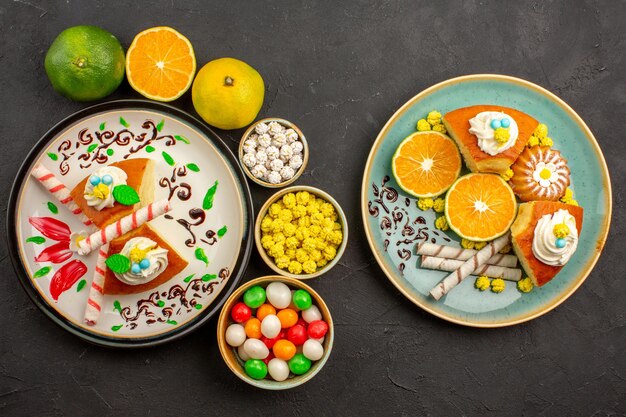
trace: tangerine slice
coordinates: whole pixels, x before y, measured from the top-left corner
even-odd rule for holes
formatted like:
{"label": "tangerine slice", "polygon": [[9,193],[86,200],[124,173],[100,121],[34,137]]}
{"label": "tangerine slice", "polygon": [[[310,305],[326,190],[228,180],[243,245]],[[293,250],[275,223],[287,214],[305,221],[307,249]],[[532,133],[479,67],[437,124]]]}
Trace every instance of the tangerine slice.
{"label": "tangerine slice", "polygon": [[392,159],[392,171],[398,185],[406,192],[417,197],[433,197],[444,193],[458,177],[461,169],[461,158],[458,148],[450,138],[440,133],[432,131],[423,131],[414,133],[404,139],[397,149]]}
{"label": "tangerine slice", "polygon": [[145,30],[136,35],[128,50],[126,57],[126,74],[131,87],[144,96],[151,99],[165,102],[175,100],[188,90],[192,83],[196,69],[196,61],[192,45],[186,37],[170,27],[161,26]]}
{"label": "tangerine slice", "polygon": [[510,228],[515,218],[517,205],[512,189],[499,175],[475,173],[463,176],[454,183],[446,195],[445,215],[450,228],[463,238],[475,241],[486,241],[494,239],[506,233]]}

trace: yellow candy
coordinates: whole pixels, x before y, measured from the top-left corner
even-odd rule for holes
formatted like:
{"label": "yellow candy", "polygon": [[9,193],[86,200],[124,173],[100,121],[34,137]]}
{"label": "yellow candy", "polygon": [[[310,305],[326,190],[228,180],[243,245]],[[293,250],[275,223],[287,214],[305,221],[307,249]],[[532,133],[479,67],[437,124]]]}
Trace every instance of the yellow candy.
{"label": "yellow candy", "polygon": [[500,128],[495,129],[494,134],[494,138],[498,143],[502,145],[506,143],[509,140],[510,136],[509,130],[505,128],[500,127]]}
{"label": "yellow candy", "polygon": [[261,244],[263,248],[267,250],[274,245],[274,243],[272,235],[266,235],[261,238]]}
{"label": "yellow candy", "polygon": [[320,268],[321,268],[328,264],[328,261],[324,258],[322,258],[316,262],[317,267]]}
{"label": "yellow candy", "polygon": [[305,205],[309,202],[310,198],[310,194],[306,191],[301,191],[296,194],[296,198],[297,204]]}
{"label": "yellow candy", "polygon": [[131,248],[129,255],[130,260],[134,263],[139,263],[145,258],[147,253],[150,250],[143,250],[135,246],[135,247]]}
{"label": "yellow candy", "polygon": [[466,239],[463,238],[461,241],[461,247],[465,249],[474,249],[475,243],[476,242]]}
{"label": "yellow candy", "polygon": [[276,260],[276,266],[281,269],[289,268],[288,267],[290,262],[290,258],[288,256],[284,255],[279,257]]}
{"label": "yellow candy", "polygon": [[310,236],[315,238],[320,236],[322,229],[319,225],[315,224],[312,224],[308,230],[309,230]]}
{"label": "yellow candy", "polygon": [[283,243],[286,239],[286,238],[283,233],[279,232],[278,233],[274,233],[272,236],[274,242],[277,243]]}
{"label": "yellow candy", "polygon": [[507,169],[505,173],[501,174],[500,174],[502,178],[506,181],[508,181],[512,178],[514,174],[513,170],[509,168],[510,169]]}
{"label": "yellow candy", "polygon": [[487,242],[482,241],[480,242],[475,242],[474,245],[474,249],[476,250],[480,250],[484,248],[486,246]]}
{"label": "yellow candy", "polygon": [[542,146],[552,147],[553,145],[553,140],[549,137],[539,138],[539,144]]}
{"label": "yellow candy", "polygon": [[108,186],[104,184],[100,183],[100,184],[96,185],[93,190],[91,194],[95,197],[99,199],[105,199],[109,196],[110,190]]}
{"label": "yellow candy", "polygon": [[441,216],[437,218],[435,222],[435,227],[440,230],[444,231],[448,230],[449,227],[445,216]]}
{"label": "yellow candy", "polygon": [[560,201],[564,203],[568,203],[569,201],[573,200],[573,192],[570,187],[566,188],[564,195],[560,198]]}
{"label": "yellow candy", "polygon": [[283,226],[283,232],[284,236],[289,237],[293,236],[295,233],[298,227],[291,223],[288,223]]}
{"label": "yellow candy", "polygon": [[311,215],[311,219],[310,220],[312,225],[316,225],[320,226],[323,223],[324,217],[321,213],[317,212],[315,214]]}
{"label": "yellow candy", "polygon": [[490,279],[486,276],[482,275],[477,278],[475,282],[475,288],[481,291],[485,291],[489,288],[491,284]]}
{"label": "yellow candy", "polygon": [[268,214],[273,218],[277,218],[282,210],[282,208],[281,204],[277,203],[272,203],[274,204],[271,204],[268,210]]}
{"label": "yellow candy", "polygon": [[427,120],[431,125],[435,125],[441,122],[442,117],[441,113],[435,110],[430,111],[427,116]]}
{"label": "yellow candy", "polygon": [[303,249],[301,248],[296,250],[296,260],[301,263],[308,261],[310,258],[309,254]]}
{"label": "yellow candy", "polygon": [[304,216],[300,218],[299,218],[297,222],[298,226],[308,228],[311,224],[311,218],[308,216]]}
{"label": "yellow candy", "polygon": [[281,243],[276,243],[269,249],[268,253],[270,257],[276,258],[284,255],[284,245]]}
{"label": "yellow candy", "polygon": [[262,232],[266,233],[270,231],[271,231],[272,224],[273,220],[269,215],[267,215],[262,219],[261,224],[261,226],[260,227]]}
{"label": "yellow candy", "polygon": [[282,201],[284,205],[287,209],[293,209],[296,205],[296,197],[294,193],[288,193],[283,196]]}
{"label": "yellow candy", "polygon": [[284,225],[283,221],[277,218],[272,221],[271,231],[274,233],[277,233],[282,231],[283,229],[283,225]]}
{"label": "yellow candy", "polygon": [[316,249],[316,250],[311,251],[310,256],[310,260],[314,261],[315,262],[319,261],[323,256],[321,251]]}
{"label": "yellow candy", "polygon": [[328,217],[332,216],[335,212],[335,210],[332,204],[328,203],[323,203],[320,208],[320,212],[324,217]]}
{"label": "yellow candy", "polygon": [[336,256],[337,255],[337,251],[334,247],[330,246],[326,246],[323,251],[323,255],[325,259],[329,261],[333,260]]}
{"label": "yellow candy", "polygon": [[297,238],[293,236],[288,238],[285,241],[285,247],[288,249],[297,249],[299,242]]}
{"label": "yellow candy", "polygon": [[495,293],[501,293],[505,288],[506,284],[504,280],[500,278],[496,278],[491,281],[491,291]]}
{"label": "yellow candy", "polygon": [[522,292],[527,293],[531,291],[533,289],[534,285],[531,278],[527,277],[526,277],[517,282],[517,288]]}
{"label": "yellow candy", "polygon": [[288,270],[289,272],[293,274],[299,274],[301,273],[303,268],[301,263],[296,261],[292,261],[289,263]]}
{"label": "yellow candy", "polygon": [[432,130],[446,135],[447,131],[444,124],[441,123],[437,123],[432,126]]}
{"label": "yellow candy", "polygon": [[337,245],[341,244],[343,239],[343,235],[341,231],[337,230],[335,230],[332,235],[332,236],[328,241],[332,243]]}
{"label": "yellow candy", "polygon": [[317,270],[317,266],[315,262],[312,260],[311,260],[304,262],[302,265],[302,271],[305,273],[309,274],[313,273]]}
{"label": "yellow candy", "polygon": [[529,137],[529,139],[526,146],[529,147],[538,146],[539,144],[539,138],[533,135]]}
{"label": "yellow candy", "polygon": [[303,226],[299,226],[296,230],[294,236],[300,241],[302,241],[310,237],[310,234],[309,229]]}
{"label": "yellow candy", "polygon": [[560,223],[562,224],[556,224],[553,229],[553,232],[556,238],[564,238],[569,235],[570,231],[569,227],[564,223]]}
{"label": "yellow candy", "polygon": [[445,207],[445,200],[442,198],[438,198],[434,201],[433,206],[434,211],[440,213],[444,211]]}
{"label": "yellow candy", "polygon": [[290,259],[288,260],[292,260],[296,258],[296,249],[286,249],[285,252],[285,256],[286,256]]}
{"label": "yellow candy", "polygon": [[293,208],[292,213],[294,219],[299,219],[307,214],[307,211],[306,206],[302,205],[297,205]]}
{"label": "yellow candy", "polygon": [[547,137],[548,133],[548,126],[542,123],[537,126],[533,134],[539,139]]}
{"label": "yellow candy", "polygon": [[289,223],[292,221],[293,217],[291,210],[287,209],[282,209],[279,215],[280,220],[281,220],[285,223]]}
{"label": "yellow candy", "polygon": [[338,231],[342,230],[342,227],[340,223],[336,222],[333,225],[333,230]]}
{"label": "yellow candy", "polygon": [[417,202],[417,205],[419,209],[424,211],[428,210],[432,208],[434,204],[434,202],[432,198],[419,198]]}
{"label": "yellow candy", "polygon": [[419,119],[416,126],[417,131],[429,131],[431,130],[431,126],[430,125],[426,119]]}
{"label": "yellow candy", "polygon": [[310,253],[314,250],[316,249],[316,243],[314,238],[306,238],[302,243],[302,248],[306,251]]}

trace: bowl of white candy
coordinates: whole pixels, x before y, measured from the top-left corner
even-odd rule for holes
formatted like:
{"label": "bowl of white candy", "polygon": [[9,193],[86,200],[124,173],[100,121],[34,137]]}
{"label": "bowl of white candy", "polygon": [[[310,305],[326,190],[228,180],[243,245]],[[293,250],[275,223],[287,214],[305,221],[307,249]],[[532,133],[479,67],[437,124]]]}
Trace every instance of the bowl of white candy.
{"label": "bowl of white candy", "polygon": [[289,121],[279,118],[265,118],[251,125],[244,134],[241,140],[239,148],[239,159],[244,171],[249,178],[258,184],[270,188],[278,188],[286,186],[294,182],[304,171],[308,161],[309,153],[307,141],[299,128]]}

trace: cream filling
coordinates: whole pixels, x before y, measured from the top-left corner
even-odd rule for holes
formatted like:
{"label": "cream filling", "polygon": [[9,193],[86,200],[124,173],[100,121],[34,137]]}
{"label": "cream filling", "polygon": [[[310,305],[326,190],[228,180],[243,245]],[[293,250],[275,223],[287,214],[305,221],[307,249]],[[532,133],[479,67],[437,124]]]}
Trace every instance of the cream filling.
{"label": "cream filling", "polygon": [[[473,118],[469,120],[470,126],[469,132],[477,137],[478,141],[478,145],[481,150],[486,153],[493,156],[503,152],[513,146],[518,138],[519,132],[517,124],[512,117],[502,112],[486,111],[478,114]],[[500,120],[504,118],[508,118],[510,122],[508,129],[509,133],[509,139],[503,145],[494,139],[495,130],[491,126],[491,122],[495,119]]]}
{"label": "cream filling", "polygon": [[163,272],[167,268],[168,264],[167,250],[157,246],[157,243],[150,239],[143,237],[137,237],[129,240],[125,245],[120,253],[129,258],[131,250],[136,247],[142,250],[150,250],[145,254],[150,263],[149,268],[141,270],[136,274],[129,270],[123,273],[114,272],[115,276],[121,281],[129,285],[140,285],[151,281]]}
{"label": "cream filling", "polygon": [[[562,266],[566,264],[576,250],[578,242],[578,233],[575,219],[566,209],[561,209],[552,214],[546,214],[540,218],[535,228],[532,246],[532,251],[536,258],[547,265],[556,266]],[[571,232],[564,238],[566,242],[564,248],[559,248],[555,245],[557,239],[553,231],[555,225],[565,223]]]}

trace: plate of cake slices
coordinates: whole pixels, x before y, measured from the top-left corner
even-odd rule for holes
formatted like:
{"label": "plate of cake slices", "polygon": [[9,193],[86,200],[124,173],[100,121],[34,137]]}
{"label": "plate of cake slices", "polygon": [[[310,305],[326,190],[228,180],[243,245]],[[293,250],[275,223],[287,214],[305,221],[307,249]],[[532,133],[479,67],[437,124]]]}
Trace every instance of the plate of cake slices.
{"label": "plate of cake slices", "polygon": [[122,100],[96,105],[69,116],[46,133],[33,149],[21,167],[13,186],[8,207],[8,240],[14,266],[22,285],[39,308],[65,329],[93,343],[119,347],[135,347],[159,344],[187,334],[215,314],[240,280],[251,254],[253,211],[249,188],[236,158],[218,136],[195,118],[171,106],[140,100]]}
{"label": "plate of cake slices", "polygon": [[453,78],[430,87],[408,101],[387,122],[372,145],[363,176],[361,202],[365,232],[374,257],[384,273],[403,295],[423,309],[441,318],[458,324],[477,327],[501,327],[525,322],[548,312],[567,299],[588,277],[601,254],[610,226],[612,202],[609,174],[602,152],[590,129],[572,108],[552,93],[533,83],[509,76],[482,74]]}

